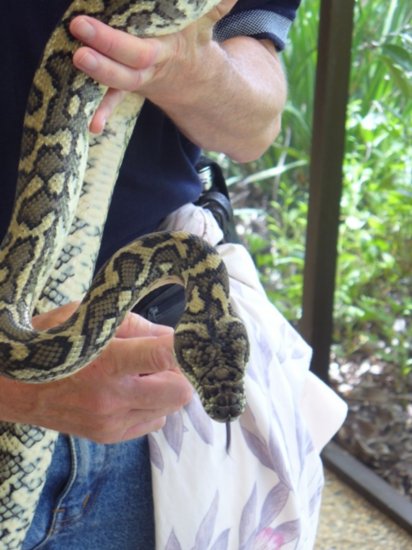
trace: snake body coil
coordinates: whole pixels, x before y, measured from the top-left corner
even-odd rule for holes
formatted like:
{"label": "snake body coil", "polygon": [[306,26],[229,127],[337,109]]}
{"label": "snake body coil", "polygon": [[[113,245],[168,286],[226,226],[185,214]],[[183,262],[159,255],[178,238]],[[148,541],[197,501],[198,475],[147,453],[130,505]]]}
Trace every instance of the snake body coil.
{"label": "snake body coil", "polygon": [[[127,313],[139,299],[158,286],[173,281],[184,285],[186,293],[186,307],[175,334],[175,351],[180,365],[198,392],[207,413],[216,420],[227,421],[236,418],[244,409],[243,373],[248,354],[248,342],[244,326],[234,314],[228,300],[228,280],[224,266],[216,252],[199,238],[183,233],[156,233],[142,238],[119,250],[100,271],[90,286],[92,274],[112,191],[126,146],[143,101],[137,94],[129,94],[103,135],[90,141],[88,127],[91,118],[104,93],[105,89],[72,67],[72,55],[78,45],[67,29],[73,16],[83,13],[96,17],[110,25],[140,36],[155,36],[178,31],[204,14],[216,4],[216,0],[187,0],[124,1],[74,0],[47,44],[29,96],[24,125],[15,204],[9,229],[0,249],[0,370],[2,375],[25,382],[40,383],[68,376],[85,366],[102,351]],[[51,458],[57,434],[38,427],[1,423],[0,428],[0,537],[2,549],[20,548],[29,527]],[[36,332],[31,325],[32,313],[45,311],[64,303],[80,299],[82,303],[72,317],[64,324],[44,332]]]}

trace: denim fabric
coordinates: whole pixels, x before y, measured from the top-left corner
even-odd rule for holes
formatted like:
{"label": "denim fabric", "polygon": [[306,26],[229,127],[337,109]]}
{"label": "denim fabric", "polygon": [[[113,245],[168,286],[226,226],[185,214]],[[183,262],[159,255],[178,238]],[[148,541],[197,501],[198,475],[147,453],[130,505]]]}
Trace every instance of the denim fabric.
{"label": "denim fabric", "polygon": [[83,439],[71,438],[61,435],[58,440],[52,462],[34,519],[23,546],[23,550],[41,549],[46,550],[151,550],[155,548],[154,535],[154,523],[149,454],[147,437],[114,445],[99,445]]}

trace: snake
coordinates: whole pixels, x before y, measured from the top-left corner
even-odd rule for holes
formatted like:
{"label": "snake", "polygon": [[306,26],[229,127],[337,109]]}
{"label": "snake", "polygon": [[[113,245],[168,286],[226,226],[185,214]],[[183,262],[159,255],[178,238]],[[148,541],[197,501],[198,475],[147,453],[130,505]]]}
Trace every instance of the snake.
{"label": "snake", "polygon": [[[51,382],[74,374],[98,357],[113,337],[124,318],[143,297],[164,284],[177,283],[185,288],[185,309],[175,329],[174,352],[181,368],[199,395],[205,411],[213,420],[228,423],[238,418],[245,408],[244,376],[249,354],[248,333],[230,301],[228,275],[223,261],[215,249],[199,237],[185,232],[158,231],[139,238],[118,250],[94,276],[94,268],[113,191],[126,147],[145,99],[135,93],[129,93],[109,121],[102,135],[91,137],[88,129],[91,118],[107,89],[73,67],[72,57],[79,44],[68,31],[73,16],[85,14],[136,36],[160,36],[180,31],[212,9],[219,0],[74,0],[60,19],[47,42],[29,92],[24,120],[14,206],[8,230],[0,246],[0,374],[13,380],[31,384]],[[36,426],[2,422],[0,428],[0,531],[1,549],[17,549],[21,547],[31,523],[53,453],[58,433]],[[55,327],[40,331],[33,328],[33,316],[72,301],[79,301],[79,306],[69,319]]]}

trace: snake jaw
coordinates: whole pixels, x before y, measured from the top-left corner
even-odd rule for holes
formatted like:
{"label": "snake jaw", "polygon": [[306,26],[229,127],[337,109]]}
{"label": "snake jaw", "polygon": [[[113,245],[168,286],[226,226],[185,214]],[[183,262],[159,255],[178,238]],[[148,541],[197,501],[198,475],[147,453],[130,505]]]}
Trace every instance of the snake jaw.
{"label": "snake jaw", "polygon": [[246,400],[243,395],[243,390],[241,394],[234,394],[218,395],[212,400],[207,394],[207,388],[203,388],[203,391],[199,393],[199,396],[206,412],[213,420],[223,423],[229,423],[235,420],[244,412],[246,404]]}

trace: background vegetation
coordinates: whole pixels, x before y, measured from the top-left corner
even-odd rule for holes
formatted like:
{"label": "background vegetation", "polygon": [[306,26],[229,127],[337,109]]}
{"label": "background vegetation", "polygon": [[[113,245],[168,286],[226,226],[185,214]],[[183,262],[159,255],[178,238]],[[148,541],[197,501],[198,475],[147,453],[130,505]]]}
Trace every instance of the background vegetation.
{"label": "background vegetation", "polygon": [[[346,151],[344,167],[344,191],[342,200],[337,283],[335,301],[335,343],[334,352],[339,361],[355,356],[373,356],[380,360],[398,365],[401,373],[412,371],[412,298],[411,294],[412,282],[412,141],[411,137],[412,107],[412,32],[412,2],[408,0],[359,0],[356,4],[355,27],[353,41],[350,100],[348,105]],[[308,189],[308,172],[316,59],[319,0],[304,0],[298,18],[293,27],[288,47],[283,56],[289,80],[290,96],[284,117],[282,134],[260,161],[244,166],[233,164],[223,157],[218,160],[225,166],[240,221],[239,227],[260,269],[262,280],[272,300],[288,319],[295,323],[300,318]]]}

